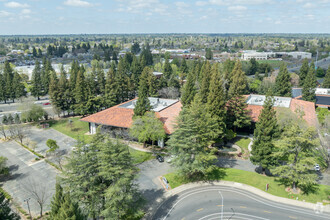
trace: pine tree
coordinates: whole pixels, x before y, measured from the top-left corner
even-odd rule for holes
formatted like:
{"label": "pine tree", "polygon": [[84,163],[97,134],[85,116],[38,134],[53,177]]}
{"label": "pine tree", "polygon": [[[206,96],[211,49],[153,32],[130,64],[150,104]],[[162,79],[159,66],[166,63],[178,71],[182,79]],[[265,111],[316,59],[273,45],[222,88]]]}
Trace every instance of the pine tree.
{"label": "pine tree", "polygon": [[111,107],[119,103],[118,85],[116,81],[115,74],[115,68],[114,63],[111,64],[113,64],[109,70],[107,75],[107,79],[105,87],[105,99],[106,105],[107,107]]}
{"label": "pine tree", "polygon": [[325,76],[322,86],[324,88],[330,88],[330,64],[329,66]]}
{"label": "pine tree", "polygon": [[267,95],[264,103],[263,108],[256,124],[256,128],[254,132],[254,139],[252,147],[252,150],[250,159],[253,164],[261,166],[263,170],[268,169],[272,166],[276,164],[278,158],[274,158],[272,154],[274,151],[274,147],[273,140],[277,139],[279,134],[279,130],[277,122],[276,113],[273,107],[273,98]]}
{"label": "pine tree", "polygon": [[292,96],[291,92],[292,90],[292,86],[290,80],[290,75],[285,64],[282,64],[280,68],[280,70],[278,76],[276,77],[275,86],[276,95],[279,96],[286,97],[290,97]]}
{"label": "pine tree", "polygon": [[130,79],[128,75],[129,69],[129,65],[121,58],[120,58],[117,69],[116,74],[116,81],[118,85],[119,101],[122,102],[127,101],[129,96],[129,91],[130,89],[128,83]]}
{"label": "pine tree", "polygon": [[5,100],[6,96],[6,87],[4,78],[2,74],[0,72],[0,101],[7,101]]}
{"label": "pine tree", "polygon": [[18,220],[20,219],[19,215],[13,212],[12,211],[10,207],[9,200],[5,198],[4,194],[1,191],[0,194],[0,219],[7,220]]}
{"label": "pine tree", "polygon": [[66,193],[64,196],[63,201],[59,210],[58,211],[57,215],[55,216],[54,220],[60,220],[67,219],[78,220],[82,220],[86,219],[84,215],[82,213],[77,203],[74,203],[71,198],[69,193]]}
{"label": "pine tree", "polygon": [[20,75],[16,72],[14,73],[13,82],[13,87],[16,100],[17,99],[21,97],[26,95],[25,87],[22,81],[22,79]]}
{"label": "pine tree", "polygon": [[315,184],[318,177],[315,172],[311,172],[314,168],[316,161],[315,154],[315,150],[319,146],[316,129],[312,127],[305,129],[300,128],[297,124],[291,123],[286,126],[279,140],[275,142],[276,149],[272,156],[283,162],[280,165],[275,167],[271,170],[273,174],[279,177],[292,182],[292,187],[294,190],[299,183],[300,186],[307,185]]}
{"label": "pine tree", "polygon": [[211,77],[211,66],[208,60],[202,67],[201,70],[201,77],[200,82],[199,80],[201,87],[200,85],[199,95],[201,99],[202,102],[205,103],[207,102],[207,98],[209,93],[209,89]]}
{"label": "pine tree", "polygon": [[226,95],[228,91],[231,83],[232,82],[232,78],[231,74],[235,65],[235,61],[233,61],[229,59],[227,59],[223,64],[222,73],[224,80],[224,82],[226,86]]}
{"label": "pine tree", "polygon": [[100,62],[97,66],[96,74],[97,84],[97,94],[99,94],[103,95],[105,91],[105,75],[103,69],[101,67]]}
{"label": "pine tree", "polygon": [[308,101],[315,102],[316,98],[315,91],[317,84],[316,85],[315,67],[313,61],[310,67],[307,75],[305,79],[302,92],[302,96],[303,100]]}
{"label": "pine tree", "polygon": [[51,203],[50,207],[51,205],[50,217],[51,219],[55,219],[55,218],[58,214],[63,202],[64,202],[63,188],[61,186],[58,182],[56,182],[55,189],[55,195],[54,193]]}
{"label": "pine tree", "polygon": [[245,102],[245,98],[241,96],[236,96],[238,97],[232,97],[227,103],[227,123],[228,127],[232,129],[236,132],[237,128],[241,128],[246,127],[250,125],[252,120],[247,109],[247,103]]}
{"label": "pine tree", "polygon": [[303,61],[302,65],[299,72],[300,81],[299,81],[301,86],[303,86],[305,81],[305,79],[309,71],[309,64],[307,59],[306,57]]}
{"label": "pine tree", "polygon": [[218,66],[214,64],[211,71],[211,78],[209,90],[210,90],[207,99],[206,109],[211,116],[213,118],[218,121],[217,125],[218,125],[217,131],[219,132],[217,138],[223,138],[225,131],[226,127],[225,120],[226,116],[225,105],[225,95],[223,81],[220,74]]}
{"label": "pine tree", "polygon": [[187,178],[191,178],[203,176],[211,169],[216,159],[216,157],[208,146],[214,142],[212,141],[218,137],[218,122],[205,110],[205,106],[198,95],[196,95],[189,108],[185,107],[180,113],[177,124],[178,126],[177,130],[171,135],[168,142],[169,150],[172,155],[176,155],[172,163],[178,170],[181,174]]}
{"label": "pine tree", "polygon": [[184,85],[182,91],[181,101],[183,105],[184,106],[188,106],[193,100],[196,93],[196,85],[195,87],[196,80],[194,76],[193,72],[189,72],[188,74],[187,81]]}
{"label": "pine tree", "polygon": [[39,61],[36,61],[34,71],[33,69],[31,84],[32,85],[31,89],[31,93],[33,96],[38,98],[38,100],[40,100],[40,96],[43,94],[42,87],[41,72],[40,65]]}
{"label": "pine tree", "polygon": [[230,87],[228,93],[229,97],[235,97],[241,95],[243,95],[246,91],[247,85],[247,81],[245,73],[242,70],[241,63],[238,59],[235,64],[234,68],[231,74],[232,78],[232,83],[231,81]]}
{"label": "pine tree", "polygon": [[5,84],[5,104],[8,99],[14,99],[15,97],[15,95],[13,85],[12,83],[14,75],[13,70],[8,61],[6,61],[4,67],[3,73]]}
{"label": "pine tree", "polygon": [[141,75],[140,79],[140,83],[138,93],[138,99],[136,105],[134,109],[134,116],[143,116],[145,113],[146,112],[151,110],[150,102],[148,98],[149,89],[148,86],[148,75],[150,71],[150,69],[149,67],[145,67]]}
{"label": "pine tree", "polygon": [[86,114],[86,111],[85,106],[88,99],[87,95],[86,80],[85,82],[84,72],[80,71],[79,70],[78,75],[76,81],[76,86],[74,92],[74,98],[76,103],[74,108],[76,113],[82,115]]}
{"label": "pine tree", "polygon": [[173,73],[173,71],[171,65],[172,64],[170,64],[168,59],[165,59],[164,70],[163,77],[167,80],[169,80]]}
{"label": "pine tree", "polygon": [[54,71],[53,67],[51,65],[51,61],[47,59],[44,56],[43,63],[41,71],[41,77],[42,85],[43,95],[44,95],[48,94],[49,90],[50,76],[51,71]]}
{"label": "pine tree", "polygon": [[148,74],[148,85],[149,89],[148,94],[149,97],[158,97],[158,84],[156,76],[153,73],[151,68]]}

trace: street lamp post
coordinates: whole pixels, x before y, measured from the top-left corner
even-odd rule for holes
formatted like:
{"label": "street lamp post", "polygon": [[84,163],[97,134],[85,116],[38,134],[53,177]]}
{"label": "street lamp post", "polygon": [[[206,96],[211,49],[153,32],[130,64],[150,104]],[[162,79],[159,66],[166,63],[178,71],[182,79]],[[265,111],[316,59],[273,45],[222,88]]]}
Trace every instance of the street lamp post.
{"label": "street lamp post", "polygon": [[32,198],[28,198],[23,201],[27,203],[27,204],[30,217],[31,220],[32,220],[32,216],[30,211],[29,200]]}

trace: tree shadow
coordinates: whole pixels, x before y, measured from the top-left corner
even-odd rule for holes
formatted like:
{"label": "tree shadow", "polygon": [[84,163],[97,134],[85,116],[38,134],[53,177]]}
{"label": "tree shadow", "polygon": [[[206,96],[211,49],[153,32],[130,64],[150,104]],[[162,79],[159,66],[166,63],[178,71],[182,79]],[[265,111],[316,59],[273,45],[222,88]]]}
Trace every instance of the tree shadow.
{"label": "tree shadow", "polygon": [[[146,214],[144,219],[150,219],[154,220],[163,219],[169,212],[170,211],[177,200],[179,196],[178,195],[174,195],[166,199],[164,196],[164,192],[165,193],[163,189],[152,189],[150,190],[146,190],[142,191],[143,196],[145,196],[147,202],[146,209]],[[146,198],[146,197],[146,196],[150,198]]]}
{"label": "tree shadow", "polygon": [[303,192],[303,194],[307,195],[312,194],[313,194],[317,193],[320,189],[318,184],[306,184],[308,185],[303,185],[299,186],[300,188]]}
{"label": "tree shadow", "polygon": [[227,168],[232,168],[237,165],[237,160],[233,158],[223,157],[219,157],[216,163],[216,164],[218,167]]}

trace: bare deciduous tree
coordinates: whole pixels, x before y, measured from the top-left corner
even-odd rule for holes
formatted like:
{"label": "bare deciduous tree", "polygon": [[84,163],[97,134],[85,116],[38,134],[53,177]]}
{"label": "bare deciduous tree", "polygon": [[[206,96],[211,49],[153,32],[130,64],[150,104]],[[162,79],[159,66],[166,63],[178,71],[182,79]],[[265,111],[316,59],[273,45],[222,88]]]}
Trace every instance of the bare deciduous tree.
{"label": "bare deciduous tree", "polygon": [[5,138],[3,139],[7,139],[7,135],[5,129],[5,125],[1,124],[0,127],[0,134]]}
{"label": "bare deciduous tree", "polygon": [[161,98],[166,98],[175,99],[179,98],[180,94],[179,89],[174,87],[168,87],[164,88],[163,87],[160,91],[159,89],[159,94]]}
{"label": "bare deciduous tree", "polygon": [[34,180],[31,179],[27,180],[23,187],[31,196],[31,198],[35,200],[39,206],[40,208],[40,215],[42,218],[43,214],[43,209],[47,201],[50,197],[51,195],[49,191],[48,187],[46,184],[38,183]]}
{"label": "bare deciduous tree", "polygon": [[23,143],[23,141],[26,136],[26,127],[23,125],[10,125],[9,127],[9,131],[11,135],[11,138],[18,140],[22,145]]}

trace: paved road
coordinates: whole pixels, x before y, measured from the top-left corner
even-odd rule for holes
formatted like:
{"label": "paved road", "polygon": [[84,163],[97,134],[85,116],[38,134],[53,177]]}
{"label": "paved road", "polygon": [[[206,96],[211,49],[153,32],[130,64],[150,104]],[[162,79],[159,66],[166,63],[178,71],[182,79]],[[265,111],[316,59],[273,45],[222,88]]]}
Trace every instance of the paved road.
{"label": "paved road", "polygon": [[[317,66],[319,66],[324,69],[327,69],[329,67],[330,63],[330,59],[329,57],[321,60],[319,60],[317,62]],[[295,72],[295,71],[299,71],[301,67],[302,64],[297,65],[299,66],[288,68],[288,71]],[[313,59],[313,60],[315,64],[315,59]]]}
{"label": "paved road", "polygon": [[165,162],[161,163],[154,159],[150,160],[138,165],[138,167],[140,171],[139,175],[136,181],[143,195],[148,201],[150,203],[151,203],[158,199],[162,197],[165,191],[161,184],[158,177],[173,171],[169,163]]}
{"label": "paved road", "polygon": [[182,192],[176,195],[171,197],[162,204],[151,219],[174,220],[189,220],[234,219],[263,219],[261,220],[270,219],[276,220],[293,219],[309,220],[313,219],[317,220],[330,219],[329,213],[321,213],[322,209],[311,210],[285,204],[278,203],[265,199],[250,192],[244,190],[226,186],[204,186],[202,187],[196,187]]}
{"label": "paved road", "polygon": [[31,189],[33,188],[37,190],[40,196],[42,191],[45,191],[45,195],[44,197],[46,201],[44,206],[44,210],[49,210],[50,201],[55,189],[55,183],[57,172],[57,170],[42,160],[40,161],[35,161],[36,156],[13,141],[9,142],[4,142],[0,143],[0,156],[4,156],[8,158],[7,165],[9,166],[11,174],[10,178],[3,182],[2,186],[14,199],[16,201],[26,210],[28,210],[27,205],[23,200],[27,198],[31,198],[30,203],[30,208],[33,213],[39,213],[39,209],[40,210],[35,198],[32,195]]}

